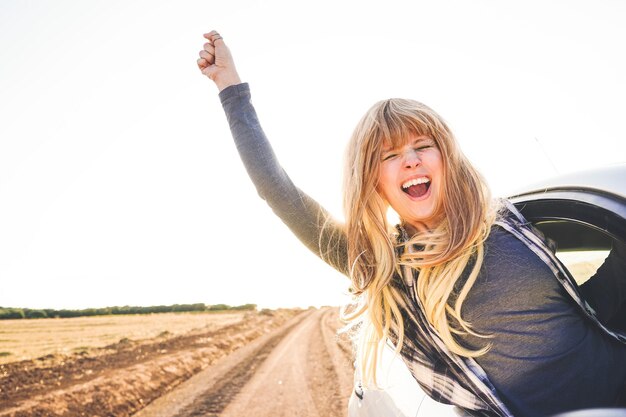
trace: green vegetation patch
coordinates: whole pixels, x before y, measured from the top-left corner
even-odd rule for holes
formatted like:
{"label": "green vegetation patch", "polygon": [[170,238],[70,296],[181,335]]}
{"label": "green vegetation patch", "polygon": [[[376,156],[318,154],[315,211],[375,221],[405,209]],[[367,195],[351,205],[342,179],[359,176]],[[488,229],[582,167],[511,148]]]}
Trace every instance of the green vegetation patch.
{"label": "green vegetation patch", "polygon": [[206,305],[203,303],[196,303],[194,304],[182,304],[150,306],[146,307],[138,306],[120,306],[100,308],[91,308],[79,310],[72,310],[64,309],[60,310],[50,309],[6,308],[7,307],[0,307],[0,320],[5,319],[26,319],[49,318],[63,318],[114,315],[149,314],[181,312],[205,312],[228,311],[239,311],[256,310],[256,304],[247,304],[236,306],[231,306],[226,304]]}

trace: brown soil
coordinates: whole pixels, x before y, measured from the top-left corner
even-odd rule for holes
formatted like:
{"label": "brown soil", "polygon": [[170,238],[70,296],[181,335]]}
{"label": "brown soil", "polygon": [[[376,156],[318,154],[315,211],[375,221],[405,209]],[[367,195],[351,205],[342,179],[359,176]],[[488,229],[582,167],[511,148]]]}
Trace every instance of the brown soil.
{"label": "brown soil", "polygon": [[[130,416],[144,409],[140,414],[147,416],[167,415],[188,416],[242,415],[237,409],[242,407],[248,411],[254,406],[250,390],[266,389],[261,397],[266,405],[283,403],[282,410],[288,410],[287,402],[307,407],[295,414],[272,411],[270,415],[259,411],[244,414],[260,416],[267,415],[346,416],[347,400],[351,390],[351,354],[348,341],[335,336],[339,324],[336,308],[318,310],[281,310],[250,314],[241,322],[211,331],[196,330],[180,336],[136,341],[125,340],[109,346],[73,355],[50,355],[38,359],[0,365],[0,417],[45,416]],[[177,409],[165,411],[163,400],[177,395]],[[311,399],[311,404],[302,401],[303,396]],[[300,375],[294,381],[289,374]],[[285,388],[296,392],[290,394]]]}

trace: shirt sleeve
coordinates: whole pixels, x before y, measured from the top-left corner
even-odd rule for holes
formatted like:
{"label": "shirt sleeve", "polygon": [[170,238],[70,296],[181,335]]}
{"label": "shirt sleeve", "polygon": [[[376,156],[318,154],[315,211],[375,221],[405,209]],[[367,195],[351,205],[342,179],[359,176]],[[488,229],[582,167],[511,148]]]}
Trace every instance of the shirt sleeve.
{"label": "shirt sleeve", "polygon": [[589,303],[594,308],[599,319],[612,327],[615,325],[622,329],[626,329],[626,315],[624,314],[626,306],[626,244],[618,241],[614,240],[612,249],[605,261],[598,269],[595,275],[593,276],[580,287],[581,294]]}
{"label": "shirt sleeve", "polygon": [[347,258],[347,244],[344,230],[320,204],[296,187],[279,163],[267,138],[262,129],[255,110],[251,102],[251,96],[248,83],[243,83],[226,88],[219,94],[237,149],[247,171],[260,197],[266,201],[273,211],[290,229],[305,246],[330,265],[344,274],[348,275]]}

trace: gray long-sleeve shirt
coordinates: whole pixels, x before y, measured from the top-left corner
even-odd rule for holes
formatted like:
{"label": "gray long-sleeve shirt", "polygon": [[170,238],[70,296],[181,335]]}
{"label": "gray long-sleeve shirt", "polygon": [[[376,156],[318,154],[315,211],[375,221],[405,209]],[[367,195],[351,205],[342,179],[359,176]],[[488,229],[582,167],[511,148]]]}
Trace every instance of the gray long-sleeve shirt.
{"label": "gray long-sleeve shirt", "polygon": [[[460,340],[475,348],[490,342],[492,349],[475,361],[482,367],[501,399],[515,416],[541,416],[574,409],[613,406],[624,393],[626,382],[626,346],[609,337],[584,317],[579,308],[571,299],[542,260],[515,237],[500,227],[494,226],[485,244],[486,255],[479,276],[464,304],[463,315],[479,333],[493,335],[489,340],[466,335]],[[345,236],[342,229],[321,206],[294,185],[279,164],[261,127],[251,103],[248,84],[241,84],[224,89],[220,95],[236,145],[246,168],[260,195],[301,241],[312,251],[344,274],[348,272]],[[624,262],[616,261],[623,278],[618,285],[624,294],[626,283]]]}

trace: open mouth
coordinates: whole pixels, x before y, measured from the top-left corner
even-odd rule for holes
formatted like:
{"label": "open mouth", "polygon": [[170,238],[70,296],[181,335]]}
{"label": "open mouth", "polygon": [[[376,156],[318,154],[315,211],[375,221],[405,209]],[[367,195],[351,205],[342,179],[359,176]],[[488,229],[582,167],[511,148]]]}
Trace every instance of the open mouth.
{"label": "open mouth", "polygon": [[428,191],[431,184],[429,178],[425,177],[422,177],[410,180],[402,184],[402,190],[406,193],[412,197],[417,198],[424,196]]}

